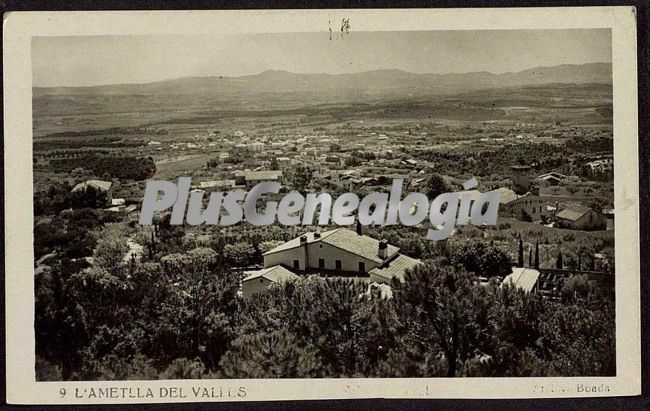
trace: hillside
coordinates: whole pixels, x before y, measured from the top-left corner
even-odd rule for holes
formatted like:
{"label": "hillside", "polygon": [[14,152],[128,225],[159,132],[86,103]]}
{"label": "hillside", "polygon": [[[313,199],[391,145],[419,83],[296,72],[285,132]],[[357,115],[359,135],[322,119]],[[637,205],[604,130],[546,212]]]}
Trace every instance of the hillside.
{"label": "hillside", "polygon": [[258,93],[310,93],[352,98],[363,96],[385,96],[440,94],[447,94],[480,89],[558,83],[611,83],[611,63],[595,63],[581,65],[565,65],[550,67],[540,67],[514,73],[495,74],[486,72],[438,74],[419,74],[396,70],[383,70],[346,74],[308,74],[274,70],[265,71],[255,75],[236,77],[191,77],[141,84],[125,84],[88,87],[73,87],[33,88],[33,98],[51,95],[168,95],[222,94],[251,95]]}

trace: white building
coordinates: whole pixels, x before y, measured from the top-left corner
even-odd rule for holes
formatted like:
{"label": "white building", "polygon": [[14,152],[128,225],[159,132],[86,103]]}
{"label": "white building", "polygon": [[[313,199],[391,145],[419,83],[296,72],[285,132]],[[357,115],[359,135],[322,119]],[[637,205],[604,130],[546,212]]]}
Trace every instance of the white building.
{"label": "white building", "polygon": [[264,266],[268,268],[276,266],[283,266],[294,271],[360,276],[371,276],[371,281],[389,283],[394,276],[402,278],[405,270],[421,262],[399,254],[399,249],[383,240],[378,240],[342,227],[321,233],[316,232],[306,233],[283,244],[269,251],[264,254]]}
{"label": "white building", "polygon": [[519,267],[513,267],[512,273],[505,277],[502,284],[509,284],[528,293],[531,292],[537,292],[539,287],[538,287],[540,272],[537,270],[531,268]]}
{"label": "white building", "polygon": [[262,182],[281,182],[283,174],[282,170],[266,170],[254,171],[247,170],[243,171],[235,171],[235,185],[240,186],[246,186],[248,189]]}
{"label": "white building", "polygon": [[112,188],[113,184],[111,181],[107,181],[91,179],[84,182],[78,184],[74,186],[71,192],[85,191],[89,188],[93,188],[98,192],[102,192],[106,193],[107,199],[107,204],[111,205],[112,201]]}
{"label": "white building", "polygon": [[298,278],[298,276],[280,265],[262,269],[263,270],[249,271],[245,272],[246,276],[242,281],[242,295],[244,298],[248,298],[255,294],[266,291],[275,284],[279,284],[288,281],[294,280]]}

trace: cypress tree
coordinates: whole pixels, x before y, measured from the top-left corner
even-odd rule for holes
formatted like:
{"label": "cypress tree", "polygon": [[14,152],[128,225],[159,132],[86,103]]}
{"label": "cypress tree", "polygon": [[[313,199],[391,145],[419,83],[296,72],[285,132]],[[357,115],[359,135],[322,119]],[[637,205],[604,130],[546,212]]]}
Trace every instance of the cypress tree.
{"label": "cypress tree", "polygon": [[536,243],[535,252],[534,263],[534,267],[535,269],[539,269],[539,240],[537,240]]}
{"label": "cypress tree", "polygon": [[521,236],[519,240],[518,257],[518,267],[522,267],[524,266],[523,247],[523,242]]}
{"label": "cypress tree", "polygon": [[532,247],[529,251],[528,262],[528,266],[531,267],[533,266],[532,255],[533,255],[532,251]]}
{"label": "cypress tree", "polygon": [[561,251],[560,251],[557,258],[556,263],[556,268],[558,269],[562,269],[563,267],[563,257]]}

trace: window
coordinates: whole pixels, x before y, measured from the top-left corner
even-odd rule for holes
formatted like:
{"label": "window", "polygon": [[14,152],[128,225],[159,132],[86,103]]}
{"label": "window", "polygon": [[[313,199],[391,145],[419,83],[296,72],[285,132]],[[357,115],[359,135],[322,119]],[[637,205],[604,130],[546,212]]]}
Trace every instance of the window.
{"label": "window", "polygon": [[299,260],[293,260],[293,267],[294,269],[298,269],[300,268],[299,264]]}
{"label": "window", "polygon": [[342,264],[341,260],[335,260],[335,266],[336,270],[341,270],[342,268]]}
{"label": "window", "polygon": [[365,272],[365,263],[363,262],[359,262],[358,266],[359,268],[358,272]]}
{"label": "window", "polygon": [[319,258],[318,262],[318,266],[320,270],[324,269],[325,267],[325,260],[321,258]]}

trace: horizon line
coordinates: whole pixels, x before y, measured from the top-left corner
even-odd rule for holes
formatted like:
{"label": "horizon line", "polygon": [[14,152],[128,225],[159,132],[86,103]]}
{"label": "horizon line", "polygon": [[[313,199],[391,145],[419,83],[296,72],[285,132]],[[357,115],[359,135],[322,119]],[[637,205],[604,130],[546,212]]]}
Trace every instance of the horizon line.
{"label": "horizon line", "polygon": [[443,72],[439,73],[433,72],[413,72],[397,68],[388,68],[342,73],[310,72],[293,72],[282,69],[268,69],[252,74],[245,74],[236,76],[230,75],[208,75],[204,76],[198,75],[190,75],[143,82],[135,82],[107,83],[88,85],[39,85],[32,85],[32,89],[76,88],[91,88],[117,86],[124,86],[145,85],[172,81],[186,79],[200,79],[223,78],[232,79],[257,76],[271,72],[278,72],[287,73],[295,75],[319,75],[338,76],[351,75],[384,71],[396,71],[408,74],[421,75],[454,75],[484,73],[495,75],[515,74],[530,70],[552,68],[566,66],[578,66],[602,64],[612,65],[612,61],[597,61],[599,62],[579,63],[566,63],[549,66],[536,66],[517,71],[509,71],[498,73],[484,70],[461,72]]}

